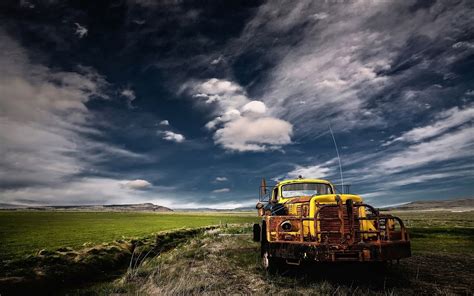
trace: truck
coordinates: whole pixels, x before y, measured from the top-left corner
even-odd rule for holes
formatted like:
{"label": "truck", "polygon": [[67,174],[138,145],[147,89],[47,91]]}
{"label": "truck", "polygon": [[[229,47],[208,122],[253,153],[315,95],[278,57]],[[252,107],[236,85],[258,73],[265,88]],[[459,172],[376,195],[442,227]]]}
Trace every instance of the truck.
{"label": "truck", "polygon": [[253,240],[260,243],[262,263],[265,270],[274,271],[286,264],[299,265],[304,262],[363,262],[384,263],[412,256],[409,235],[403,221],[399,218],[390,214],[382,214],[379,210],[364,202],[361,196],[346,192],[349,186],[343,186],[342,192],[336,191],[336,187],[329,181],[320,179],[305,179],[300,176],[296,179],[285,180],[269,187],[262,178],[259,201],[256,206],[261,222],[253,225]]}

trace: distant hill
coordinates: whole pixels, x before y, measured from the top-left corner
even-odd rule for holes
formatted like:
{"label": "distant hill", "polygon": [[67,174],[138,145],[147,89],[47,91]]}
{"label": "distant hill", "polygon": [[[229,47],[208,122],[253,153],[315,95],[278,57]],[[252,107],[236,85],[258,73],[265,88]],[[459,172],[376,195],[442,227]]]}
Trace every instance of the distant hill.
{"label": "distant hill", "polygon": [[474,211],[474,198],[463,198],[465,199],[442,200],[416,201],[394,207],[385,208],[382,210],[399,211],[445,211],[443,210],[458,212],[470,211]]}
{"label": "distant hill", "polygon": [[175,209],[175,211],[186,212],[241,212],[256,211],[255,207],[240,207],[238,208],[219,209],[209,208],[193,208],[179,209]]}
{"label": "distant hill", "polygon": [[170,212],[174,210],[163,206],[156,205],[152,203],[142,203],[140,204],[128,204],[106,205],[78,205],[56,206],[20,206],[8,204],[0,204],[0,209],[9,210],[15,209],[22,210],[47,211],[98,211],[121,212]]}

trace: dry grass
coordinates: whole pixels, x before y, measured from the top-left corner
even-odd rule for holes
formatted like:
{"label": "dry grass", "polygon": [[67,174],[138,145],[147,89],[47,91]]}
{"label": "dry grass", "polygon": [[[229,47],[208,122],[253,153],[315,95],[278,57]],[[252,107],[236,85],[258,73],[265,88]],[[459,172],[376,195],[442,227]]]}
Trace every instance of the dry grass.
{"label": "dry grass", "polygon": [[[289,268],[277,276],[265,273],[260,266],[259,249],[258,244],[252,242],[250,236],[221,236],[216,230],[194,238],[174,249],[157,257],[148,259],[132,273],[111,284],[94,287],[93,294],[154,295],[250,295],[274,294],[279,295],[449,295],[471,295],[474,290],[471,281],[473,273],[473,257],[462,257],[454,254],[445,256],[440,254],[419,254],[397,265],[391,266],[384,272],[367,265],[340,265],[336,266],[326,265],[311,265],[298,268]],[[240,233],[250,228],[221,228],[220,233]],[[81,291],[86,294],[91,291]]]}

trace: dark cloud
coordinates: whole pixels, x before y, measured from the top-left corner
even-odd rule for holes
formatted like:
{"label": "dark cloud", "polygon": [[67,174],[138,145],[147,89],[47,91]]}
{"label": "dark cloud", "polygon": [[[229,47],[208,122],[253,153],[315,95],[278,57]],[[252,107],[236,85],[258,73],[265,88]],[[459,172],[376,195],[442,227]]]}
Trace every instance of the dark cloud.
{"label": "dark cloud", "polygon": [[[6,1],[0,5],[1,64],[3,73],[0,83],[0,148],[1,202],[30,204],[60,204],[152,201],[160,204],[185,207],[209,205],[224,207],[252,204],[256,199],[251,198],[262,175],[272,179],[301,174],[338,180],[338,169],[333,144],[327,129],[330,122],[340,145],[346,180],[354,184],[353,188],[380,205],[417,199],[456,197],[473,194],[472,154],[474,138],[471,133],[474,83],[474,6],[472,1],[366,1],[145,1],[116,1]],[[216,175],[226,179],[225,186],[216,187]],[[125,184],[141,184],[148,190],[137,190]]]}

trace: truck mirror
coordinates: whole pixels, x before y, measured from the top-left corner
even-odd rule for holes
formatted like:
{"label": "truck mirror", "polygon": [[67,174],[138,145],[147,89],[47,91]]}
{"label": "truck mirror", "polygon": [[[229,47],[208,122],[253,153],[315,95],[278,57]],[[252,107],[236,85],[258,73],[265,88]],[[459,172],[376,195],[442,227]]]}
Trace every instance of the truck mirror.
{"label": "truck mirror", "polygon": [[261,196],[265,196],[267,193],[266,181],[265,178],[262,178],[262,179],[260,187],[260,192]]}

